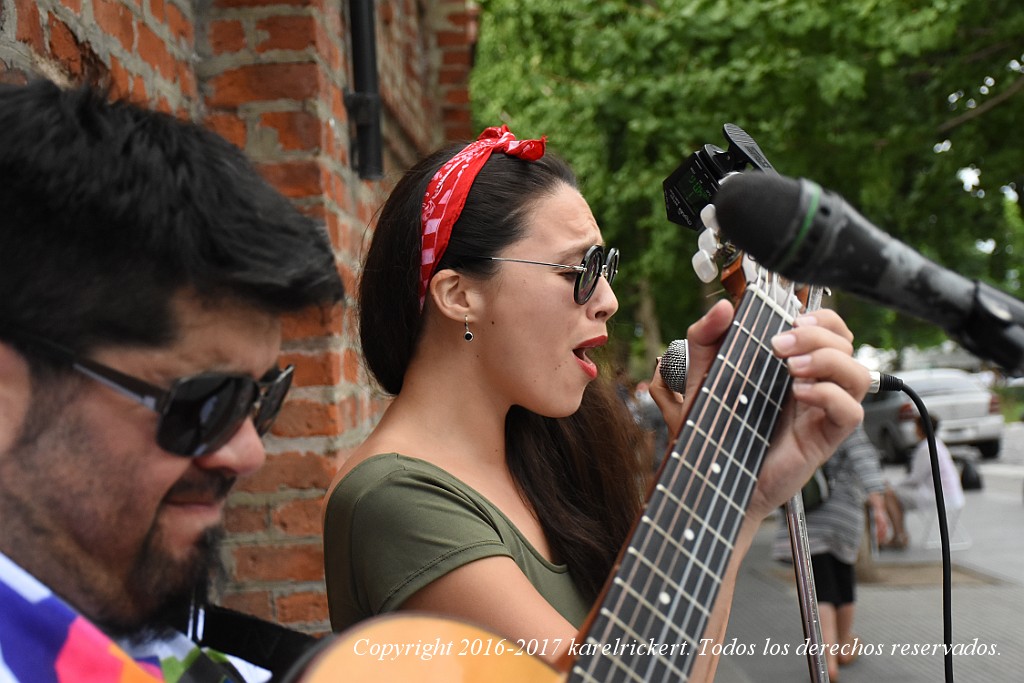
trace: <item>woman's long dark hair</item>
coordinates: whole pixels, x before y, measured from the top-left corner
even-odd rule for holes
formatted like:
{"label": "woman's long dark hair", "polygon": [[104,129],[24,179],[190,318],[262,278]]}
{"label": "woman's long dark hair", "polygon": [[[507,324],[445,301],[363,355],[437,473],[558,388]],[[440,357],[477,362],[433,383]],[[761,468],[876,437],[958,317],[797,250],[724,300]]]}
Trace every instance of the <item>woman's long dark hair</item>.
{"label": "woman's long dark hair", "polygon": [[[596,380],[586,389],[580,409],[569,418],[547,418],[515,405],[506,419],[506,449],[509,468],[521,493],[534,508],[556,557],[567,564],[578,586],[593,599],[599,593],[640,510],[649,465],[640,456],[641,432],[608,380]],[[417,289],[420,259],[420,210],[427,183],[440,166],[463,148],[459,145],[446,148],[424,159],[401,178],[382,209],[359,283],[360,340],[368,368],[387,393],[399,393],[422,327]],[[576,177],[564,162],[549,153],[534,162],[494,153],[476,178],[438,269],[450,268],[484,278],[493,275],[497,267],[494,261],[468,257],[492,256],[524,237],[526,215],[535,202],[553,193],[562,183],[576,188]]]}

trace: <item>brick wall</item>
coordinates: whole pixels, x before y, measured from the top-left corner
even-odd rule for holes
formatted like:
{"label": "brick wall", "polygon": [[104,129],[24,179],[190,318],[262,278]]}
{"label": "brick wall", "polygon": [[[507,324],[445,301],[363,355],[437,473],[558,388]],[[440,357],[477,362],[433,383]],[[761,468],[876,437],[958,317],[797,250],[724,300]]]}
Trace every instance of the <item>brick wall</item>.
{"label": "brick wall", "polygon": [[226,515],[225,575],[218,583],[218,599],[227,605],[313,633],[328,629],[323,582],[320,502],[339,464],[372,427],[386,403],[370,387],[359,353],[352,300],[361,252],[374,214],[398,174],[418,157],[446,140],[471,137],[467,86],[477,15],[472,0],[376,0],[377,49],[383,113],[385,180],[376,182],[361,181],[350,164],[352,128],[342,100],[351,80],[346,0],[0,0],[0,81],[21,82],[40,74],[62,83],[106,83],[113,94],[204,123],[244,149],[268,179],[304,211],[325,221],[350,298],[335,309],[285,320],[283,362],[296,365],[294,390],[266,442],[269,460],[261,472],[241,483],[230,499]]}

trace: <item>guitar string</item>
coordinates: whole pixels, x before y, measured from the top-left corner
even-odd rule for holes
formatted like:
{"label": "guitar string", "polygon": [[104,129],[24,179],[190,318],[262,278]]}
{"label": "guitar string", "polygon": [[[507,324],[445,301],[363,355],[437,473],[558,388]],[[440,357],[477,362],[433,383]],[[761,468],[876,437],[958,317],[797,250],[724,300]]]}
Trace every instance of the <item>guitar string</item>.
{"label": "guitar string", "polygon": [[[685,461],[679,461],[674,468],[669,472],[674,476],[667,478],[663,474],[656,493],[660,492],[662,496],[661,502],[656,498],[650,502],[654,503],[645,510],[645,520],[650,520],[649,512],[654,512],[656,518],[660,510],[651,510],[658,507],[664,508],[665,502],[665,492],[675,487],[678,472]],[[637,568],[636,562],[640,562],[645,555],[646,550],[651,541],[651,537],[654,532],[658,530],[656,526],[652,528],[648,526],[645,537],[637,543],[635,540],[630,546],[636,548],[638,545],[640,549],[636,554],[636,558],[631,558],[635,564],[629,567],[626,574],[631,581],[635,581],[635,575]],[[661,556],[664,552],[667,546],[666,542],[661,542],[656,545],[659,551],[657,556],[653,558],[652,566],[657,572],[665,564]],[[622,601],[624,598],[620,591],[618,604],[613,605],[613,609],[609,609],[606,602],[605,611],[606,619],[611,614],[622,613]],[[674,579],[668,578],[667,574],[661,574],[668,579],[668,583],[674,584],[675,588],[672,592],[676,595],[676,599],[679,600],[679,589],[686,585],[686,576],[682,577],[682,585],[676,584]],[[696,432],[692,430],[688,432],[691,439],[684,448],[677,447],[673,449],[673,453],[684,452],[688,452],[692,444],[692,438],[696,437]],[[611,641],[611,635],[608,631],[615,625],[609,622],[605,626],[606,629],[601,640],[606,643]],[[644,587],[644,593],[651,594],[650,584],[654,577],[654,573],[649,571],[647,584]],[[750,307],[745,301],[739,314],[741,316],[747,315]],[[728,338],[727,344],[735,345],[738,336],[734,334]],[[717,384],[726,373],[716,373],[714,377],[713,383]],[[729,357],[732,353],[731,348],[725,348],[719,353]],[[692,474],[687,477],[686,488],[688,490],[693,478]],[[636,610],[640,605],[639,601],[632,615],[632,621],[636,621]],[[703,457],[703,449],[697,459],[698,467]],[[686,489],[682,492],[683,500],[687,499],[688,493]],[[698,411],[695,405],[695,411],[699,414],[706,408],[702,405]],[[691,598],[691,603],[696,601],[696,596],[689,596]],[[686,575],[688,575],[691,563],[688,563]],[[664,483],[667,479],[669,486],[666,488]],[[673,556],[678,556],[680,553],[672,553]],[[685,553],[685,549],[680,546],[680,548]],[[678,458],[678,456],[674,455],[671,457]],[[698,422],[703,421],[699,417]],[[649,616],[653,618],[655,614]],[[678,505],[674,506],[678,509]]]}
{"label": "guitar string", "polygon": [[[633,619],[628,623],[635,623],[638,611],[642,611],[645,605],[648,606],[647,612],[647,628],[639,631],[649,633],[651,622],[660,617],[659,621],[663,624],[659,638],[659,643],[664,643],[670,629],[680,631],[673,626],[679,622],[671,618],[678,606],[680,596],[676,590],[676,598],[671,602],[672,608],[667,615],[660,613],[658,608],[649,601],[641,596],[646,595],[651,596],[650,586],[656,572],[661,573],[672,583],[676,583],[668,577],[674,576],[674,564],[685,554],[691,554],[681,587],[686,586],[686,579],[693,568],[694,561],[700,562],[697,555],[686,550],[680,545],[682,553],[673,552],[670,556],[671,562],[669,572],[661,572],[660,568],[664,565],[664,561],[659,558],[653,565],[653,571],[648,570],[646,585],[633,599],[637,601],[633,611]],[[732,348],[725,350],[724,357],[735,357],[734,353],[736,345],[740,343],[740,336],[744,347],[743,352],[747,352],[752,345],[757,355],[756,347],[758,343],[752,339],[751,333],[761,333],[757,328],[764,324],[771,325],[773,316],[769,315],[768,323],[762,323],[757,321],[762,313],[771,308],[761,295],[755,299],[756,306],[752,304],[746,306],[742,318],[739,318],[741,327],[753,317],[755,321],[753,330],[746,330],[744,334],[737,334],[733,336]],[[679,504],[669,505],[669,498],[674,496],[668,492],[677,487],[679,473],[685,468],[677,467],[672,472],[673,476],[669,487],[661,486],[662,492],[659,508],[652,519],[653,527],[648,529],[645,537],[639,544],[643,551],[652,540],[653,534],[659,532],[665,533],[655,521],[664,516],[665,508],[668,507],[674,512],[671,529],[675,527],[679,516],[680,508]],[[707,466],[701,466],[704,458],[708,451],[706,443],[696,460],[695,467],[696,471],[691,471],[687,477],[686,490],[690,487],[693,479],[702,479],[696,498],[695,510],[701,507],[703,496],[708,493],[709,482],[707,478],[700,476],[700,472],[708,470]],[[747,420],[739,415],[737,411],[729,409],[720,402],[715,408],[711,421],[710,434],[714,432],[724,414],[727,432],[729,423],[737,419],[745,423]],[[767,362],[758,363],[761,373],[761,377],[755,380],[741,372],[730,373],[730,382],[740,381],[750,386],[763,386],[764,376],[768,370],[773,365],[769,360],[774,357],[769,350]],[[702,524],[699,537],[687,539],[691,548],[698,547],[704,539],[705,530],[709,530],[706,524]],[[723,496],[719,487],[711,485],[714,490],[710,493],[712,500],[708,507],[708,512],[713,513],[715,509],[715,501]],[[748,496],[757,480],[753,473],[747,473],[747,479],[746,490],[740,495],[744,497]],[[720,566],[710,573],[716,573],[720,576],[728,562],[728,556],[731,552],[731,547],[719,562]],[[610,642],[611,636],[609,630],[614,626],[613,619],[609,619],[605,626],[603,642]],[[694,608],[698,607],[695,600],[691,600],[684,623],[692,619]],[[629,581],[623,581],[620,577],[618,608],[621,608],[624,597],[622,584],[633,583]],[[722,470],[718,474],[719,481],[729,481],[728,471]],[[658,661],[656,657],[645,657],[649,668],[655,666]],[[736,488],[744,478],[740,477],[731,479],[734,494]],[[707,407],[698,417],[697,425],[702,421],[706,421]],[[664,550],[667,544],[663,541],[658,544],[660,556]],[[619,619],[614,619],[620,622],[620,628],[625,627],[635,635],[637,634]],[[634,579],[637,566],[634,561],[631,573],[630,579]],[[682,672],[674,666],[670,666],[675,670],[672,674],[677,678]],[[700,620],[706,623],[708,617],[707,610],[701,610],[706,613]],[[743,514],[734,512],[732,516],[741,520]],[[706,575],[698,576],[698,582],[703,584]],[[701,586],[694,591],[699,594],[705,591]],[[775,316],[775,320],[786,322],[785,318]],[[687,491],[684,489],[682,500],[686,500]],[[775,376],[780,375],[780,368],[776,367]],[[748,440],[748,455],[751,448],[751,440]],[[763,279],[758,285],[765,290]],[[773,279],[772,286],[773,290],[778,288]],[[650,680],[649,675],[637,680]],[[596,665],[598,657],[593,659],[592,666]],[[691,435],[691,441],[695,438],[696,430]],[[762,401],[758,403],[767,406],[767,402]],[[693,520],[694,514],[691,510],[690,517]],[[726,541],[727,545],[731,546],[731,542]],[[714,531],[710,530],[712,534],[717,535]],[[694,599],[699,596],[689,596]],[[631,656],[636,657],[635,651]],[[674,451],[681,451],[677,447]],[[774,292],[769,297],[775,296]],[[712,590],[717,589],[712,585]],[[781,363],[775,363],[777,367]],[[734,535],[733,531],[728,535]],[[607,619],[610,615],[605,614]],[[727,466],[731,464],[727,461]],[[638,544],[634,543],[634,547]],[[617,609],[614,613],[618,613]]]}
{"label": "guitar string", "polygon": [[[694,617],[694,608],[700,608],[702,613],[698,618],[698,624],[707,620],[709,613],[698,604],[706,601],[704,594],[708,591],[704,585],[709,574],[721,573],[721,568],[716,570],[702,566],[700,553],[693,551],[704,542],[706,525],[699,528],[699,535],[693,533],[694,526],[687,526],[687,533],[691,534],[677,541],[663,529],[676,529],[681,509],[680,504],[671,504],[665,494],[648,510],[653,511],[653,519],[646,538],[639,544],[643,550],[651,540],[652,532],[659,532],[678,547],[682,553],[668,553],[669,566],[665,568],[665,550],[669,546],[661,540],[657,546],[659,552],[654,565],[666,569],[669,575],[677,575],[675,565],[680,560],[686,561],[680,581],[674,593],[676,598],[670,602],[672,609],[665,615],[648,611],[647,633],[651,632],[650,622],[659,616],[663,620],[659,640],[664,643],[670,628],[686,637],[685,631],[676,627],[678,620],[672,618],[681,598],[687,598],[688,609],[683,623],[688,624]],[[697,514],[708,494],[709,479],[702,476],[700,472],[707,472],[710,476],[709,466],[703,462],[708,453],[709,440],[705,440],[694,463],[685,475],[685,489],[676,501],[687,501],[695,510],[688,510],[689,516],[687,521],[691,522],[697,517],[706,516]],[[696,421],[691,421],[691,439],[703,428],[707,433],[702,436],[709,437],[720,430],[716,428],[725,415],[726,431],[737,416],[727,414],[720,405],[709,402],[696,412],[699,416]],[[751,338],[737,332],[733,334],[719,355],[724,358],[743,358],[751,344]],[[751,297],[747,297],[734,325],[742,331],[744,327],[749,327],[751,316],[756,319],[756,307],[750,303]],[[716,381],[705,395],[716,396],[722,391],[717,385],[720,378],[727,377],[729,384],[745,381],[742,373],[715,373]],[[669,487],[661,489],[663,494],[672,489],[678,489],[681,468],[672,470],[673,477],[669,479]],[[653,676],[652,667],[656,667],[659,662],[656,658],[648,658],[645,677],[649,681]],[[673,664],[662,661],[674,678],[679,678],[684,673]],[[710,506],[706,514],[713,514],[715,499],[721,493],[712,493]],[[672,518],[667,525],[664,520],[667,507],[672,513]],[[695,483],[696,479],[696,496],[691,496],[689,490]],[[690,647],[696,648],[697,642],[688,638]],[[634,608],[633,621],[637,620],[636,613],[638,606]],[[692,584],[692,594],[684,589]],[[690,633],[700,635],[695,627]],[[686,657],[683,662],[684,668],[688,662]],[[687,546],[683,546],[679,541],[685,541]],[[648,587],[652,577],[648,575]],[[681,596],[678,588],[683,588]],[[737,356],[738,345],[741,350]],[[680,464],[691,465],[684,461]],[[726,388],[727,394],[731,386]]]}
{"label": "guitar string", "polygon": [[[767,448],[767,434],[762,435],[762,442],[757,438],[766,422],[765,414],[770,412],[772,421],[781,407],[777,404],[770,410],[774,401],[764,387],[777,385],[779,373],[779,362],[761,340],[769,337],[768,331],[785,323],[785,319],[773,314],[773,293],[766,300],[761,295],[735,324],[743,330],[740,354],[726,354],[724,358],[734,358],[737,362],[725,392],[707,392],[717,402],[705,430],[709,434],[721,433],[728,438],[730,427],[739,426],[741,438],[747,431],[745,453],[734,450],[738,436],[726,443],[716,443],[716,449],[705,448],[696,464],[696,472],[706,472],[722,483],[711,490],[708,483],[702,483],[691,516],[704,505],[703,497],[711,497],[705,513],[699,519],[713,519],[719,516],[732,523],[732,528],[723,531],[728,539],[718,548],[723,552],[713,576],[698,574],[697,578],[702,584],[699,592],[706,599],[717,594],[718,584],[729,561],[735,536],[744,514],[745,505],[756,482],[756,472],[743,465],[747,463],[756,469]],[[745,409],[725,401],[736,388],[743,396],[761,393],[763,400],[748,403]],[[691,547],[696,548],[706,539],[702,537],[711,531],[710,541],[714,544],[716,533],[701,521],[701,535],[691,540]],[[692,623],[697,605],[693,602],[687,608],[683,623]],[[710,614],[702,608],[698,624],[705,627]],[[679,509],[673,512],[673,526],[678,526]],[[759,285],[755,294],[764,294],[763,280]],[[692,630],[699,637],[704,628]],[[753,415],[754,407],[760,407],[760,414]],[[721,468],[717,474],[713,470],[715,463]],[[700,415],[706,425],[708,414]],[[774,374],[769,383],[768,373]],[[756,459],[751,453],[757,449]],[[733,500],[741,503],[738,508]]]}

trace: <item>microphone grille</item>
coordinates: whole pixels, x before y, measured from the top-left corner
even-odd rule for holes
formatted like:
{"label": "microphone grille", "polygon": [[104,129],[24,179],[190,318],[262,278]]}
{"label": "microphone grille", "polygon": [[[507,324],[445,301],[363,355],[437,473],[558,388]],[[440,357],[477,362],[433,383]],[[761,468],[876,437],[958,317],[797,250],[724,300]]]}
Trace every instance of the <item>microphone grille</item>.
{"label": "microphone grille", "polygon": [[671,342],[662,357],[659,367],[659,372],[666,385],[672,390],[678,393],[685,393],[688,357],[688,346],[686,338]]}

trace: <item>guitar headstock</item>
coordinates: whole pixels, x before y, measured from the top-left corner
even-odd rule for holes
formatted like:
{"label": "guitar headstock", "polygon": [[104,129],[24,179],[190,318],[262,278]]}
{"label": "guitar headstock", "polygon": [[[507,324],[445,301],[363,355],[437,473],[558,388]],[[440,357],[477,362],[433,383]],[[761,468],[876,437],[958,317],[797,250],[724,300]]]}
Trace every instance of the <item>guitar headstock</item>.
{"label": "guitar headstock", "polygon": [[691,260],[695,273],[704,283],[711,283],[718,279],[734,301],[738,300],[749,287],[754,285],[770,300],[793,315],[802,310],[815,308],[820,304],[821,292],[820,288],[801,285],[765,269],[747,254],[721,238],[714,205],[710,203],[700,211],[700,219],[704,229],[698,237],[698,249]]}

